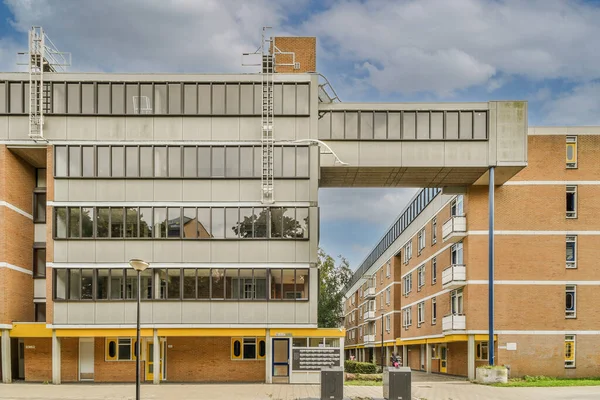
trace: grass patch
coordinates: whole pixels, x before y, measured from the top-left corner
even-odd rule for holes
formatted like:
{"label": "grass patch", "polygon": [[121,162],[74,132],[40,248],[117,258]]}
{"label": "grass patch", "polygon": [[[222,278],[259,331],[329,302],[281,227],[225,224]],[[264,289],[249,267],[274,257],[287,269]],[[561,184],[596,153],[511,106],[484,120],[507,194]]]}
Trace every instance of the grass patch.
{"label": "grass patch", "polygon": [[507,384],[500,383],[492,384],[492,386],[501,387],[557,387],[580,386],[600,386],[600,377],[584,378],[557,378],[541,376],[527,376],[517,379],[510,379]]}
{"label": "grass patch", "polygon": [[345,381],[345,385],[348,386],[382,386],[383,382],[382,381],[364,380],[353,380],[349,381]]}

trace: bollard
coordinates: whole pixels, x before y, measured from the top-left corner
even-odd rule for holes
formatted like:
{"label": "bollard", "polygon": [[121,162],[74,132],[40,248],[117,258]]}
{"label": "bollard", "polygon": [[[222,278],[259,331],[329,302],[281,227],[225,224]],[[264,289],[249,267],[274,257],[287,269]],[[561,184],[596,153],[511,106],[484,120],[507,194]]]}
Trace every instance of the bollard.
{"label": "bollard", "polygon": [[343,400],[344,374],[343,367],[331,367],[327,368],[321,368],[321,400]]}
{"label": "bollard", "polygon": [[411,400],[411,369],[408,367],[385,367],[383,374],[383,395],[386,400]]}

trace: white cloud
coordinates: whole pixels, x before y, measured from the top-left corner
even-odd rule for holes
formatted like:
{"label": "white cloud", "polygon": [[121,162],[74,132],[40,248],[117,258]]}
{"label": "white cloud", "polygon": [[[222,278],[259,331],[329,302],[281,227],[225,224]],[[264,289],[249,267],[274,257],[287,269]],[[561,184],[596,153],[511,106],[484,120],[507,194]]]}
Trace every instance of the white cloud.
{"label": "white cloud", "polygon": [[[224,1],[214,0],[140,0],[94,1],[8,0],[7,3],[14,15],[14,26],[23,33],[26,41],[26,31],[33,25],[42,25],[60,50],[73,53],[73,71],[166,72],[252,72],[241,66],[242,52],[253,52],[260,44],[260,30],[263,25],[273,25],[275,33],[285,17],[285,12],[296,10],[304,2],[258,0],[250,2],[239,0]],[[31,12],[35,1],[35,12]]]}
{"label": "white cloud", "polygon": [[[340,1],[326,11],[314,16],[304,24],[303,29],[318,35],[327,51],[327,60],[338,59],[366,63],[372,85],[383,91],[410,93],[432,91],[440,95],[488,82],[498,73],[505,75],[521,75],[534,80],[561,78],[584,81],[600,77],[600,42],[592,38],[600,37],[600,8],[588,5],[581,1],[541,0],[522,1],[514,0],[407,0],[401,1],[361,0]],[[501,81],[492,82],[490,87],[494,89]]]}
{"label": "white cloud", "polygon": [[418,189],[398,188],[389,189],[389,188],[363,188],[359,189],[320,189],[319,194],[319,204],[321,208],[320,216],[322,221],[334,221],[338,220],[351,221],[363,221],[375,224],[391,224],[400,213]]}
{"label": "white cloud", "polygon": [[600,125],[600,82],[576,86],[573,90],[547,102],[544,106],[545,118],[546,123],[552,125]]}

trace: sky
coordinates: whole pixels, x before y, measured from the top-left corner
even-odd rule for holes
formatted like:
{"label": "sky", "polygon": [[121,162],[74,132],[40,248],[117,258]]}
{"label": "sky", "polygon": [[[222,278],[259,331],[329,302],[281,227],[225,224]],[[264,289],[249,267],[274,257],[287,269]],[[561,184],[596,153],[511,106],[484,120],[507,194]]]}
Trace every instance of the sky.
{"label": "sky", "polygon": [[[71,71],[134,72],[254,72],[241,64],[241,53],[254,51],[259,45],[262,26],[271,26],[273,36],[317,36],[317,68],[332,84],[342,101],[374,102],[528,100],[530,125],[600,125],[600,0],[251,0],[0,0],[0,71],[16,71],[16,53],[27,49],[27,31],[33,25],[41,25],[59,49],[72,52],[73,64]],[[344,255],[355,269],[392,223],[417,189],[321,189],[319,195],[321,214],[320,244],[331,256]]]}

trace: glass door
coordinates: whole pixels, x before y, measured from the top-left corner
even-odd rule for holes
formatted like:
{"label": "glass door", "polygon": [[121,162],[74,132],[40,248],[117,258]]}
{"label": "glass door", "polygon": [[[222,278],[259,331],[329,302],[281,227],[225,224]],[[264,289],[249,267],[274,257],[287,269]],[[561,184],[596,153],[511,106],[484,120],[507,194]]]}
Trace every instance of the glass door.
{"label": "glass door", "polygon": [[289,339],[278,339],[273,339],[273,361],[272,365],[273,383],[289,383]]}
{"label": "glass door", "polygon": [[447,373],[447,348],[445,345],[441,345],[440,348],[440,372],[443,373]]}

